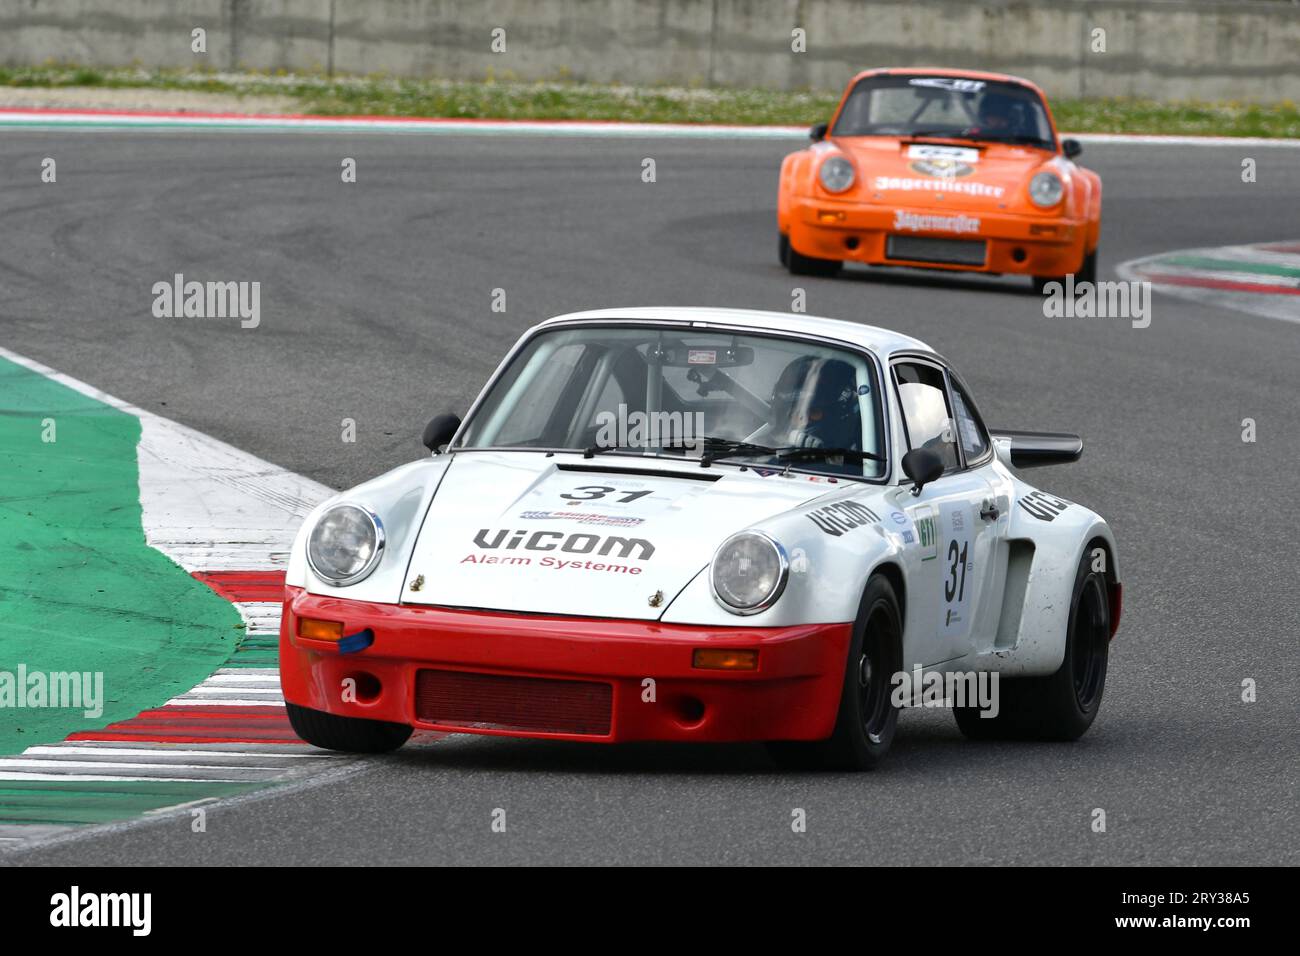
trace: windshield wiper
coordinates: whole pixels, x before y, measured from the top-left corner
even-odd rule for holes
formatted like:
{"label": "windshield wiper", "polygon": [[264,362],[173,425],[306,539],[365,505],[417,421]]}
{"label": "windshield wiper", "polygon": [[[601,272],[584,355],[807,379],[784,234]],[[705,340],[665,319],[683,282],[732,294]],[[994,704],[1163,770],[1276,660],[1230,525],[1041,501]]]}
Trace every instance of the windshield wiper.
{"label": "windshield wiper", "polygon": [[839,457],[856,464],[860,464],[866,461],[884,462],[885,458],[878,454],[840,447],[793,447],[778,450],[776,454],[777,460],[790,462],[803,461],[810,461],[828,458]]}
{"label": "windshield wiper", "polygon": [[706,442],[716,442],[728,446],[718,452],[702,456],[701,461],[703,467],[716,460],[736,455],[771,456],[782,462],[814,461],[826,458],[839,457],[856,464],[871,461],[884,462],[884,456],[858,450],[839,447],[804,447],[788,446],[776,448],[739,440],[719,439],[705,439]]}
{"label": "windshield wiper", "polygon": [[583,449],[583,458],[591,458],[596,455],[617,452],[638,452],[644,454],[653,450],[648,446],[616,445],[593,445]]}
{"label": "windshield wiper", "polygon": [[907,139],[930,138],[969,139],[972,137],[963,130],[954,131],[936,130],[922,130],[903,134],[903,138]]}
{"label": "windshield wiper", "polygon": [[614,445],[604,446],[590,446],[584,450],[584,457],[589,458],[601,454],[624,451],[647,453],[658,451],[684,451],[701,450],[700,465],[706,467],[714,461],[733,455],[776,455],[779,449],[742,440],[711,436],[706,436],[700,439],[686,440],[678,440],[643,446]]}
{"label": "windshield wiper", "polygon": [[680,439],[661,443],[652,443],[637,446],[623,445],[590,446],[584,450],[584,457],[589,458],[599,454],[621,451],[649,453],[656,451],[689,451],[699,449],[703,452],[701,459],[705,464],[720,457],[718,453],[708,454],[709,447],[720,449],[722,454],[733,454],[739,452],[759,454],[775,454],[777,449],[740,440],[711,436],[706,436],[702,438],[689,440]]}
{"label": "windshield wiper", "polygon": [[815,461],[839,457],[856,465],[867,461],[882,462],[886,459],[878,454],[840,447],[805,447],[787,446],[778,448],[737,439],[707,436],[696,440],[678,440],[651,446],[630,446],[624,445],[592,446],[584,450],[584,457],[588,458],[601,454],[623,451],[650,453],[656,450],[679,451],[702,449],[700,465],[707,468],[713,462],[734,456],[770,456],[781,462]]}
{"label": "windshield wiper", "polygon": [[1029,145],[1044,149],[1054,149],[1053,145],[1037,136],[1028,134],[1018,134],[1001,136],[995,135],[976,134],[970,138],[982,141]]}
{"label": "windshield wiper", "polygon": [[714,461],[737,455],[768,456],[776,454],[778,450],[772,447],[741,440],[710,438],[706,438],[704,443],[723,446],[714,452],[702,454],[700,459],[702,467],[707,467]]}

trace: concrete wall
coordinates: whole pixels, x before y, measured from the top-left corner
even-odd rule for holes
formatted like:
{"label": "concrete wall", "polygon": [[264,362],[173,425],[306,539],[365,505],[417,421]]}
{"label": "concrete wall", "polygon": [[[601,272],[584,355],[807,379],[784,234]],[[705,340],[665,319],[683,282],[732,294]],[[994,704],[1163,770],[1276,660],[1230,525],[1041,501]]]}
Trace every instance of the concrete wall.
{"label": "concrete wall", "polygon": [[[871,65],[944,65],[990,69],[1028,76],[1059,97],[1130,95],[1169,99],[1300,100],[1300,5],[1274,0],[1038,0],[485,0],[0,0],[0,65],[38,64],[50,60],[98,66],[207,67],[465,78],[571,79],[610,82],[839,90],[849,75]],[[208,53],[190,52],[192,28],[207,29]],[[806,29],[807,53],[791,53],[791,29]],[[493,27],[506,29],[506,52],[490,51]],[[1105,29],[1105,52],[1093,52],[1093,30]]]}

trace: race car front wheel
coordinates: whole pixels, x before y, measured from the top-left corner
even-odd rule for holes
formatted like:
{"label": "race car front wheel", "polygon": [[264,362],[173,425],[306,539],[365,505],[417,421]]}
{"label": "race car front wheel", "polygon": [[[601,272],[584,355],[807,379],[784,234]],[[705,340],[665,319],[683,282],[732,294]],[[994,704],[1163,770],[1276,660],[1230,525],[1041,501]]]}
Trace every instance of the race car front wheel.
{"label": "race car front wheel", "polygon": [[1088,548],[1080,563],[1073,592],[1064,658],[1056,673],[1046,677],[999,679],[997,716],[984,717],[978,707],[956,707],[954,713],[959,728],[969,739],[1030,739],[1071,741],[1079,738],[1087,731],[1100,709],[1107,669],[1110,634],[1109,588],[1105,574],[1092,569],[1092,556]]}
{"label": "race car front wheel", "polygon": [[319,748],[352,753],[382,753],[397,749],[412,735],[412,727],[396,723],[335,715],[286,702],[287,714],[292,728],[301,739]]}
{"label": "race car front wheel", "polygon": [[877,766],[889,751],[896,730],[898,711],[891,700],[894,675],[902,671],[902,627],[899,607],[893,587],[883,575],[875,575],[869,582],[864,592],[850,645],[836,724],[832,736],[823,742],[770,742],[767,748],[779,765],[794,769],[868,770]]}
{"label": "race car front wheel", "polygon": [[831,260],[805,256],[794,250],[787,235],[783,233],[779,235],[779,258],[782,265],[786,266],[790,273],[797,275],[824,276],[833,276],[842,268],[842,262],[838,260]]}
{"label": "race car front wheel", "polygon": [[[1097,280],[1098,264],[1098,251],[1095,249],[1085,255],[1082,265],[1078,271],[1074,273],[1074,280],[1076,289],[1084,282],[1095,284]],[[1054,282],[1060,283],[1064,286],[1065,276],[1033,276],[1034,292],[1041,295],[1045,292],[1047,284]]]}

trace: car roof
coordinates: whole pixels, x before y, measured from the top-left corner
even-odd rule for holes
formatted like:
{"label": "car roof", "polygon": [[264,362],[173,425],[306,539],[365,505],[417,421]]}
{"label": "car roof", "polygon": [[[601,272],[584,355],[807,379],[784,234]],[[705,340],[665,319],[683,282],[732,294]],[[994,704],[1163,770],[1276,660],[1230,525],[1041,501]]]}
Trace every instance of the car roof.
{"label": "car roof", "polygon": [[782,332],[816,336],[842,341],[874,352],[885,362],[892,354],[900,352],[937,353],[924,342],[902,333],[870,325],[837,319],[802,314],[728,308],[694,307],[641,307],[585,311],[556,316],[540,324],[537,328],[574,321],[625,321],[685,323],[703,322],[712,325],[735,327],[757,331]]}

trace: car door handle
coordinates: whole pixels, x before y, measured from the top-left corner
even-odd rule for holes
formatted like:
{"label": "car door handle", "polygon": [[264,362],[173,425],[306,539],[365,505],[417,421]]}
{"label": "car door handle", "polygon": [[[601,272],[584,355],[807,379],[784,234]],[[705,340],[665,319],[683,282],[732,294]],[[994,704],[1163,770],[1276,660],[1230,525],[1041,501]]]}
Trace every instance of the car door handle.
{"label": "car door handle", "polygon": [[997,519],[1000,515],[1000,511],[996,503],[993,499],[986,499],[983,503],[980,513],[980,517],[985,520],[992,521]]}

